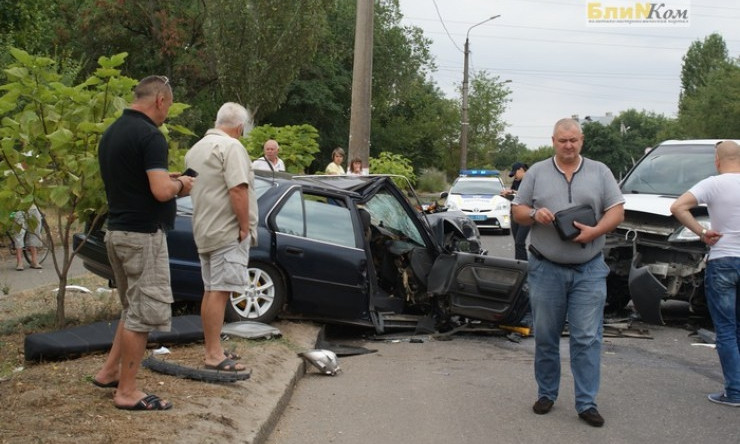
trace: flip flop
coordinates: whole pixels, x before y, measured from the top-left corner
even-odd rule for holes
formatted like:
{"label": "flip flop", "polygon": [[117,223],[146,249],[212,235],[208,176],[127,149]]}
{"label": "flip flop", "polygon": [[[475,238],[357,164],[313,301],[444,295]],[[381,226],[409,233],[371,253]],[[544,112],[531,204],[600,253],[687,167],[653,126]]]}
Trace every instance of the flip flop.
{"label": "flip flop", "polygon": [[143,398],[136,403],[132,406],[120,406],[114,404],[116,408],[124,410],[150,411],[157,410],[167,410],[172,409],[173,405],[170,401],[165,402],[155,394],[149,394]]}
{"label": "flip flop", "polygon": [[30,268],[35,269],[42,269],[44,268],[40,265],[31,265]]}
{"label": "flip flop", "polygon": [[205,364],[205,369],[224,371],[231,371],[236,372],[245,371],[246,367],[241,368],[237,368],[237,366],[242,365],[232,359],[226,358],[217,365],[213,365]]}
{"label": "flip flop", "polygon": [[94,377],[92,380],[93,385],[94,385],[100,388],[117,388],[119,383],[119,381],[118,380],[112,381],[108,383],[102,383],[97,380]]}
{"label": "flip flop", "polygon": [[224,354],[224,356],[229,359],[234,360],[240,360],[241,358],[242,357],[233,351],[226,351],[225,349]]}
{"label": "flip flop", "polygon": [[21,266],[17,266],[16,269],[16,271],[23,271],[24,269],[25,268]]}

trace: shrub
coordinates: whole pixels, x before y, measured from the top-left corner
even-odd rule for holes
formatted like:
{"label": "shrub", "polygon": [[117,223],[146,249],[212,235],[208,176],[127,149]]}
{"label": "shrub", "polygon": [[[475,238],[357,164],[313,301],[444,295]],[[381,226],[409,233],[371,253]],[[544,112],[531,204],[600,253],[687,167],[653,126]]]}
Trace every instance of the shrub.
{"label": "shrub", "polygon": [[416,186],[417,190],[421,192],[434,193],[445,190],[450,187],[447,181],[445,172],[434,168],[430,168],[424,169],[418,179]]}

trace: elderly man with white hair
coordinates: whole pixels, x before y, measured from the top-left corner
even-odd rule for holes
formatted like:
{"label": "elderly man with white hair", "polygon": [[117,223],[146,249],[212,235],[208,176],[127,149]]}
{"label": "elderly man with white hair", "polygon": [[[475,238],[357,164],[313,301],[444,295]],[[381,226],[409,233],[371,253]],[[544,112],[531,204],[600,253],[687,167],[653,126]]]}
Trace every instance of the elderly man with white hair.
{"label": "elderly man with white hair", "polygon": [[253,169],[257,170],[274,171],[285,171],[285,166],[283,160],[278,157],[279,145],[277,141],[269,138],[263,145],[263,156],[253,161]]}
{"label": "elderly man with white hair", "polygon": [[238,139],[243,133],[249,121],[249,113],[242,105],[231,102],[223,104],[217,114],[215,128],[209,129],[203,138],[190,148],[185,157],[186,166],[198,172],[197,180],[191,192],[193,207],[193,234],[200,258],[204,292],[201,308],[205,345],[205,368],[227,371],[244,371],[247,367],[235,361],[240,357],[234,353],[224,351],[220,339],[226,305],[232,292],[243,292],[248,282],[248,263],[250,246],[255,245],[258,210],[254,187],[254,176],[251,162],[245,148]]}

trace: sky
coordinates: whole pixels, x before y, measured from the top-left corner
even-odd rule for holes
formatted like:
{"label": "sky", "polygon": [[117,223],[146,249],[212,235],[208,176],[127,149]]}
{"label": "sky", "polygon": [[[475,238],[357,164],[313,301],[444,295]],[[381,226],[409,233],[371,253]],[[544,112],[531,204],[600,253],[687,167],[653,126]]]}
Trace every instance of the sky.
{"label": "sky", "polygon": [[[581,119],[619,113],[631,109],[652,112],[670,117],[676,117],[683,56],[694,41],[703,41],[709,34],[718,33],[723,37],[731,57],[740,57],[740,3],[727,0],[651,0],[666,5],[658,12],[687,10],[688,23],[677,25],[652,21],[647,24],[603,23],[587,23],[587,3],[598,3],[603,7],[635,7],[637,1],[611,0],[401,0],[402,24],[422,28],[426,37],[432,40],[430,50],[438,68],[431,77],[448,98],[459,98],[463,77],[465,38],[469,37],[469,75],[483,70],[505,82],[511,93],[504,117],[507,132],[517,137],[531,149],[550,144],[553,125],[560,118],[576,115]],[[471,27],[495,15],[500,17],[477,26]]]}

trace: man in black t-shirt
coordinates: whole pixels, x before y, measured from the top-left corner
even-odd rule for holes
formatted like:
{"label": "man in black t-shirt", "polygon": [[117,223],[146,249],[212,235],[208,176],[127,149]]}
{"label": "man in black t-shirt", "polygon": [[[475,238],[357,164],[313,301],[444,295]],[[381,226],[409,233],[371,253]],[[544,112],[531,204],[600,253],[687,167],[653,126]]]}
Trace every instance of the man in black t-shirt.
{"label": "man in black t-shirt", "polygon": [[173,94],[167,78],[162,76],[148,76],[134,88],[134,102],[103,134],[99,147],[99,163],[109,207],[108,230],[105,241],[123,309],[108,359],[92,380],[96,386],[115,389],[114,404],[117,408],[129,410],[167,410],[173,404],[138,389],[136,383],[136,374],[142,360],[150,331],[169,331],[171,324],[171,304],[173,300],[170,286],[169,265],[165,231],[173,226],[176,208],[175,197],[189,194],[194,178],[168,173],[168,144],[158,127],[162,125],[173,102]]}

